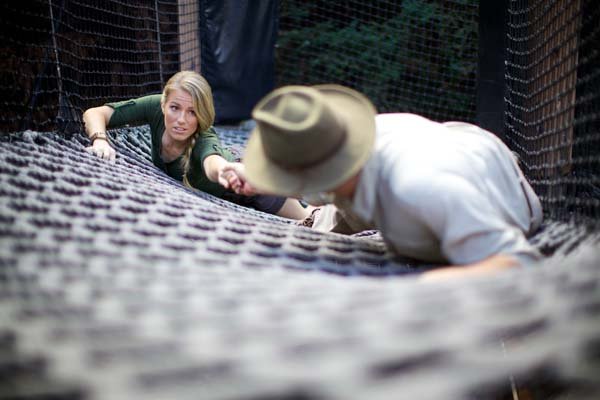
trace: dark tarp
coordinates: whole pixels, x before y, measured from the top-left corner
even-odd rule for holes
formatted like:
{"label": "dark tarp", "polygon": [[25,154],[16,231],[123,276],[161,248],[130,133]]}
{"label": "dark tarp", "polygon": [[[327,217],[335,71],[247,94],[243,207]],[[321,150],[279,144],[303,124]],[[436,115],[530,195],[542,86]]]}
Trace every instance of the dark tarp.
{"label": "dark tarp", "polygon": [[201,71],[213,89],[217,122],[238,121],[249,118],[253,107],[260,99],[274,87],[274,50],[277,32],[277,1],[273,0],[258,1],[242,0],[199,0],[200,10]]}

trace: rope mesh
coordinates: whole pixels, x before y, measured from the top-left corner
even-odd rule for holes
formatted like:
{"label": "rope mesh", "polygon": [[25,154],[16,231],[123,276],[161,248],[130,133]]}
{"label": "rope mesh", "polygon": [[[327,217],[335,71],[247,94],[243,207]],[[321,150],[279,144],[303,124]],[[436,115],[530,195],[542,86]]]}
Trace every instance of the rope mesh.
{"label": "rope mesh", "polygon": [[513,1],[509,5],[506,79],[507,131],[506,140],[519,154],[527,176],[540,196],[548,215],[565,220],[574,218],[582,223],[597,223],[600,219],[600,57],[598,50],[600,46],[600,9],[598,2],[585,0]]}
{"label": "rope mesh", "polygon": [[43,131],[57,130],[71,132],[81,130],[80,116],[85,109],[109,101],[121,100],[161,91],[166,79],[182,68],[199,70],[199,46],[197,38],[197,18],[192,18],[198,9],[195,1],[125,1],[111,0],[100,2],[92,2],[69,0],[31,0],[25,8],[19,1],[7,0],[0,5],[3,22],[0,32],[0,41],[5,49],[3,53],[4,60],[0,68],[0,86],[2,93],[0,123],[0,132],[16,132],[28,129]]}
{"label": "rope mesh", "polygon": [[[274,216],[250,210],[186,188],[154,167],[149,158],[148,127],[110,132],[118,154],[115,164],[103,161],[83,151],[90,141],[77,134],[68,139],[53,133],[26,132],[0,139],[0,345],[2,349],[1,393],[8,398],[194,398],[198,396],[219,399],[359,399],[394,398],[400,393],[408,398],[511,398],[511,381],[518,393],[536,393],[536,397],[595,398],[600,394],[597,326],[600,279],[597,266],[599,237],[578,226],[549,222],[531,241],[549,257],[542,265],[499,275],[426,284],[410,279],[419,266],[392,256],[381,240],[316,232]],[[218,130],[225,144],[238,143],[244,132]]]}
{"label": "rope mesh", "polygon": [[[199,1],[119,1],[31,0],[26,7],[14,0],[0,3],[2,43],[0,141],[0,398],[112,399],[117,398],[312,399],[467,398],[600,398],[599,276],[599,233],[587,224],[559,220],[598,221],[598,6],[593,0],[509,1],[506,73],[507,137],[552,216],[531,242],[548,257],[538,266],[485,277],[426,284],[413,279],[422,266],[393,256],[378,235],[368,232],[353,236],[319,233],[184,187],[151,165],[148,128],[127,128],[109,133],[119,155],[115,163],[107,163],[83,151],[90,141],[79,132],[79,115],[89,106],[159,91],[163,80],[179,69],[196,69],[200,50],[196,33]],[[475,1],[306,2],[282,0],[277,58],[279,84],[339,82],[366,92],[382,111],[413,111],[438,119],[473,120],[478,7]],[[218,129],[225,144],[243,146],[248,133],[235,129]]]}

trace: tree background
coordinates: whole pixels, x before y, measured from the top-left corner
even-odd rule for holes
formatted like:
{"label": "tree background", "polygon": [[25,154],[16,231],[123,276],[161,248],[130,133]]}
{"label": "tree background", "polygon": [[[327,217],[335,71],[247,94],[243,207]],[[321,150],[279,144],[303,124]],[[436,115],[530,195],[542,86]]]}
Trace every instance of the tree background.
{"label": "tree background", "polygon": [[366,94],[375,104],[379,112],[416,112],[437,120],[459,120],[473,121],[475,117],[475,88],[478,51],[478,1],[468,0],[439,1],[429,0],[404,0],[400,1],[378,0],[369,2],[357,1],[332,2],[322,1],[282,0],[280,4],[279,34],[276,51],[277,85],[337,83],[349,86]]}

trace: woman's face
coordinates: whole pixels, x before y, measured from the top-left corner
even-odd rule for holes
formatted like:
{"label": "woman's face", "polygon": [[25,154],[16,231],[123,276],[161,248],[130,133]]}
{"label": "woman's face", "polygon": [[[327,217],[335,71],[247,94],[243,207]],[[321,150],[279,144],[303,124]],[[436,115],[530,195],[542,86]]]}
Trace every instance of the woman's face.
{"label": "woman's face", "polygon": [[162,109],[164,115],[165,133],[176,141],[185,141],[194,134],[198,126],[197,118],[195,114],[191,95],[187,92],[181,89],[174,89],[169,94]]}

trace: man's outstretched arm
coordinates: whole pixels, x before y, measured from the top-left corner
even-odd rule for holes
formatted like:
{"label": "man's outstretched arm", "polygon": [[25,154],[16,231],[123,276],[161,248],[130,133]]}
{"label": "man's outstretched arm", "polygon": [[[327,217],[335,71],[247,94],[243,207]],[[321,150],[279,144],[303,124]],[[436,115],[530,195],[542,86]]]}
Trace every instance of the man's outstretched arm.
{"label": "man's outstretched arm", "polygon": [[496,254],[475,263],[462,265],[452,265],[434,269],[423,273],[422,279],[427,281],[439,279],[455,278],[486,274],[505,270],[519,266],[520,262],[513,256],[501,254]]}

